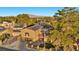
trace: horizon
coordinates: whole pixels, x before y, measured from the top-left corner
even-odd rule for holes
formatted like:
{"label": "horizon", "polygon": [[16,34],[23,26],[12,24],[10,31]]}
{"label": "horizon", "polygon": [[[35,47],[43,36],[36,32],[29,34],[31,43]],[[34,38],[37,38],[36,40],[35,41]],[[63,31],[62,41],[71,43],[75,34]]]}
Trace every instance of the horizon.
{"label": "horizon", "polygon": [[[16,16],[20,14],[26,14],[40,16],[52,16],[59,10],[61,10],[65,7],[0,7],[0,15],[1,17],[12,16]],[[79,7],[76,7],[77,10],[79,10]]]}
{"label": "horizon", "polygon": [[62,7],[0,7],[0,16],[4,17],[9,16],[17,16],[19,14],[27,14],[39,16],[52,16],[58,11],[56,10],[60,10],[64,8]]}

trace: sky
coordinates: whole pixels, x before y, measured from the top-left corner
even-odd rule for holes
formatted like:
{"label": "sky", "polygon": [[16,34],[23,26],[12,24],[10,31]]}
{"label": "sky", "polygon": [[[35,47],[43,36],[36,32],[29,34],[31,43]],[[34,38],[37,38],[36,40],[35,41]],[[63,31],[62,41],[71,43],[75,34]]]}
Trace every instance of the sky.
{"label": "sky", "polygon": [[60,10],[64,8],[62,7],[0,7],[0,16],[15,16],[19,14],[29,14],[43,16],[52,16],[58,11],[56,10]]}

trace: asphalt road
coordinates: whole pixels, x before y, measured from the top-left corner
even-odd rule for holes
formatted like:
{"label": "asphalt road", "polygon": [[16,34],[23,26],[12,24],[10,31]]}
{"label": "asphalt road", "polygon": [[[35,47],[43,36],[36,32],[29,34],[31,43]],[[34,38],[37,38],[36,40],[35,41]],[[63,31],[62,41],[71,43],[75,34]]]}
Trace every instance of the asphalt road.
{"label": "asphalt road", "polygon": [[14,49],[10,49],[10,47],[6,48],[5,45],[1,47],[0,46],[0,51],[37,51],[37,50],[32,48],[28,48],[28,46],[26,49],[26,43],[23,41],[17,41],[12,45],[14,46],[18,45],[19,49],[20,50],[15,50],[18,48]]}
{"label": "asphalt road", "polygon": [[16,50],[10,49],[2,47],[0,47],[0,51],[18,51]]}
{"label": "asphalt road", "polygon": [[2,47],[0,47],[0,51],[36,51],[38,50],[32,49],[27,48],[23,50],[18,50],[10,49]]}

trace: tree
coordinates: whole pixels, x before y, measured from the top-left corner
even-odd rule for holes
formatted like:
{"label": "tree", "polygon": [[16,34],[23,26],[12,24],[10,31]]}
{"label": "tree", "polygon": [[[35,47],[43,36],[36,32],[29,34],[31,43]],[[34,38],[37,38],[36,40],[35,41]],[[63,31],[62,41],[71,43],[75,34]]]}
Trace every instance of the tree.
{"label": "tree", "polygon": [[[57,31],[61,31],[61,32],[62,35],[60,36],[62,41],[63,42],[61,42],[63,46],[70,46],[68,47],[73,46],[74,43],[72,42],[75,41],[76,36],[77,38],[79,27],[79,23],[78,25],[79,21],[79,15],[78,17],[79,13],[77,9],[76,11],[76,8],[72,7],[65,7],[65,8],[61,10],[57,10],[59,11],[55,14],[55,19],[57,20],[56,25],[57,23],[56,28]],[[68,35],[72,35],[72,37],[70,38],[68,38]],[[60,33],[60,32],[58,33],[59,35]]]}
{"label": "tree", "polygon": [[19,23],[24,24],[24,23],[28,25],[31,25],[35,23],[36,21],[36,20],[31,18],[26,14],[21,14],[17,15],[16,19],[17,17],[16,21]]}

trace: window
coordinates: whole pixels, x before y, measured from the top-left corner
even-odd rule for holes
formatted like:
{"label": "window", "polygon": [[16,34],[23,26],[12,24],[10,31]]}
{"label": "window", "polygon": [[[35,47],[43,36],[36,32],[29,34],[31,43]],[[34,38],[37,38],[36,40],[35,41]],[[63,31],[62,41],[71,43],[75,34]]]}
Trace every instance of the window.
{"label": "window", "polygon": [[26,31],[25,36],[29,36],[29,32],[28,34]]}

